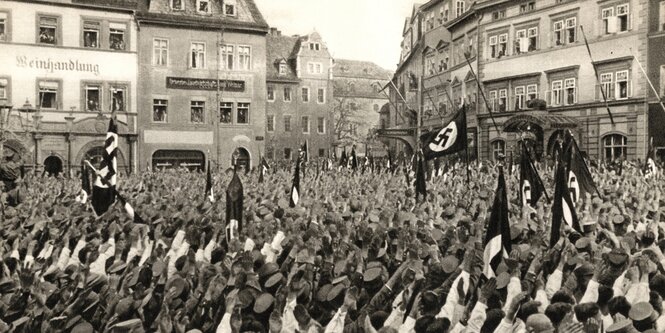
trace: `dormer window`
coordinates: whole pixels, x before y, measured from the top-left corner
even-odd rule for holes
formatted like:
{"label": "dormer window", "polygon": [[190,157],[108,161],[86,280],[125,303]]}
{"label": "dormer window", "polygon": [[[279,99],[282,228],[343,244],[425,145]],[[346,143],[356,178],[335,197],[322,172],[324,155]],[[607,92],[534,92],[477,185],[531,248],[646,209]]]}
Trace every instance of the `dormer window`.
{"label": "dormer window", "polygon": [[286,63],[283,62],[279,64],[279,75],[286,75],[287,73],[287,67]]}
{"label": "dormer window", "polygon": [[320,43],[309,42],[311,43],[309,43],[309,48],[310,50],[314,50],[319,51],[320,49]]}
{"label": "dormer window", "polygon": [[227,0],[225,1],[224,2],[224,14],[228,16],[236,16],[236,4],[234,0]]}
{"label": "dormer window", "polygon": [[197,0],[197,12],[206,14],[210,12],[210,0]]}
{"label": "dormer window", "polygon": [[172,10],[184,10],[184,0],[171,0],[171,6]]}

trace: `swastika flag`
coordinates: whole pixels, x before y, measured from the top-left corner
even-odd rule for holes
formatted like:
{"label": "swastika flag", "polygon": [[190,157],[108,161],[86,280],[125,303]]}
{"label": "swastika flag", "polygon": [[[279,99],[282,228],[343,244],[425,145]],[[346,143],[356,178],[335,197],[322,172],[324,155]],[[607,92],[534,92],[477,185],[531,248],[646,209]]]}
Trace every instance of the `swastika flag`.
{"label": "swastika flag", "polygon": [[422,147],[424,156],[426,160],[430,160],[440,156],[452,154],[466,149],[467,145],[466,106],[462,106],[448,124],[442,128],[434,130],[421,136]]}

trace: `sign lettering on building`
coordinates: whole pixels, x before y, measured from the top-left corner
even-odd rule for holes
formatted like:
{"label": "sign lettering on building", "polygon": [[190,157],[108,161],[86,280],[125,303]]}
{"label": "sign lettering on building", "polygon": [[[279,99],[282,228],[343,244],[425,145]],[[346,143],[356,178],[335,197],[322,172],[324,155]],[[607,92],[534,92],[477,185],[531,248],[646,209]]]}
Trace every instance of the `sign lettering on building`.
{"label": "sign lettering on building", "polygon": [[223,91],[237,92],[241,92],[245,91],[245,81],[233,80],[221,80],[197,78],[171,77],[166,77],[166,87],[172,89],[201,90],[217,90],[219,85],[219,89]]}
{"label": "sign lettering on building", "polygon": [[55,59],[48,58],[30,57],[22,55],[16,57],[16,65],[23,68],[44,69],[51,73],[58,71],[65,71],[88,72],[93,73],[98,76],[100,72],[100,68],[99,64],[88,63],[82,62],[77,59]]}

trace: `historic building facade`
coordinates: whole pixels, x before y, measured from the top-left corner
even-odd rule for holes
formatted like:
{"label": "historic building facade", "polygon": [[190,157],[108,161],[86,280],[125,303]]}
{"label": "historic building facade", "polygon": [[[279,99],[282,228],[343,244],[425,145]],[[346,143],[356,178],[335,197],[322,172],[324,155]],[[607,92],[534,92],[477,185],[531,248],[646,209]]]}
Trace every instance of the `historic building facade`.
{"label": "historic building facade", "polygon": [[[550,155],[555,142],[567,128],[572,130],[582,150],[592,159],[645,158],[648,139],[648,84],[640,65],[646,66],[654,82],[659,82],[658,68],[662,65],[663,7],[658,1],[630,0],[591,1],[587,0],[499,1],[480,1],[462,5],[460,1],[432,0],[415,8],[412,16],[425,18],[420,30],[425,32],[410,45],[416,45],[422,59],[423,96],[417,103],[423,117],[421,132],[438,126],[443,117],[431,117],[432,114],[450,114],[463,99],[468,108],[469,139],[479,159],[492,159],[515,152],[519,140],[525,139],[539,157]],[[394,81],[399,81],[404,69],[419,62],[403,55]],[[398,126],[383,133],[388,137],[402,135],[402,142],[408,142],[413,133],[400,132]],[[655,113],[658,99],[651,93],[651,114]],[[391,92],[391,102],[398,103],[402,99]],[[445,33],[436,33],[437,29],[444,29],[450,34],[447,39]],[[585,37],[588,42],[593,62],[587,52]],[[454,7],[456,17],[450,18],[450,9]],[[479,92],[475,72],[483,88]],[[405,37],[413,36],[405,29]],[[612,121],[606,108],[611,109]],[[428,36],[441,35],[431,40]]]}
{"label": "historic building facade", "polygon": [[333,88],[332,84],[333,72],[333,61],[329,51],[321,37],[317,32],[302,36],[285,36],[278,30],[273,28],[267,37],[266,68],[266,124],[265,128],[266,138],[266,155],[269,160],[287,160],[297,158],[298,148],[306,142],[310,157],[328,157],[333,138],[333,120],[330,109],[333,104]]}
{"label": "historic building facade", "polygon": [[655,94],[649,85],[647,88],[647,98],[649,106],[649,137],[653,139],[654,145],[661,160],[665,160],[665,133],[663,130],[663,124],[665,124],[665,110],[660,103],[665,103],[665,53],[662,51],[665,50],[665,0],[658,1],[649,1],[647,11],[648,15],[648,42],[647,47],[648,55],[648,59],[646,67],[651,82],[654,86]]}
{"label": "historic building facade", "polygon": [[256,165],[265,145],[266,71],[266,37],[268,26],[253,0],[218,1],[196,0],[153,0],[142,1],[136,14],[136,21],[140,26],[138,39],[140,83],[138,87],[138,100],[140,129],[139,134],[140,143],[139,162],[140,167],[167,168],[181,166],[200,170],[210,161],[213,167],[227,168],[236,165],[246,168]]}
{"label": "historic building facade", "polygon": [[388,95],[382,89],[392,77],[392,73],[371,62],[340,59],[336,59],[333,71],[334,99],[332,107],[334,122],[335,145],[340,155],[342,149],[350,150],[355,145],[358,156],[364,156],[365,152],[370,152],[376,156],[386,155],[385,146],[374,137],[375,130],[380,124],[380,109],[388,103]]}
{"label": "historic building facade", "polygon": [[121,172],[130,172],[137,167],[137,67],[137,28],[131,14],[136,5],[129,1],[9,1],[0,2],[0,99],[1,131],[3,147],[19,154],[26,166],[53,174],[78,170],[82,160],[100,157],[111,111],[116,113],[119,126],[119,142],[118,165]]}

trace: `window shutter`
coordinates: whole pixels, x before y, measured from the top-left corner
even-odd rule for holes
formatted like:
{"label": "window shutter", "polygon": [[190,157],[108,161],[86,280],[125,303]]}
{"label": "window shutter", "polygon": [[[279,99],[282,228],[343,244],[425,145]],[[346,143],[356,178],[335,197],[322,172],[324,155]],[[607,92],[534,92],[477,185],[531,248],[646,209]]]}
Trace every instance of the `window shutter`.
{"label": "window shutter", "polygon": [[620,22],[617,16],[610,16],[607,18],[608,22],[608,33],[614,33],[618,32]]}
{"label": "window shutter", "polygon": [[520,51],[521,53],[525,53],[528,52],[529,42],[528,43],[528,38],[520,38],[519,43],[520,47]]}

